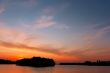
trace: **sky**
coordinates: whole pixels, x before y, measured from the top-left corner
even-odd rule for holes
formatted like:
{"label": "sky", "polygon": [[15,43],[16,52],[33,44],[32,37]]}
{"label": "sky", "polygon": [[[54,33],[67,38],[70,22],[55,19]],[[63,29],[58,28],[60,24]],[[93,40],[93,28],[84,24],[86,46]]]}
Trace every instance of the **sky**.
{"label": "sky", "polygon": [[3,59],[16,60],[24,58],[29,58],[35,56],[45,57],[48,58],[52,58],[57,62],[75,62],[79,61],[92,60],[92,61],[97,60],[110,60],[110,1],[108,0],[0,0],[0,58]]}

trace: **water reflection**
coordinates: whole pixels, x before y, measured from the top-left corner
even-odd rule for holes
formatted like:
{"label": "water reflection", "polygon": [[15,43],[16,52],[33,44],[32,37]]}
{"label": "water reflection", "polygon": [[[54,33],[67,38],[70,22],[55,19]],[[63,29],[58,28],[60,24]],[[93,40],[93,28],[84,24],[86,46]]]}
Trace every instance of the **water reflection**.
{"label": "water reflection", "polygon": [[53,73],[53,69],[55,69],[53,67],[49,67],[39,68],[29,67],[23,66],[9,65],[0,65],[0,73]]}
{"label": "water reflection", "polygon": [[105,66],[107,67],[102,66],[98,67],[100,66],[70,66],[68,65],[64,66],[66,65],[60,66],[58,65],[54,67],[50,67],[40,68],[29,67],[23,66],[9,65],[0,65],[0,73],[102,73],[107,72],[105,73],[110,73],[110,66]]}

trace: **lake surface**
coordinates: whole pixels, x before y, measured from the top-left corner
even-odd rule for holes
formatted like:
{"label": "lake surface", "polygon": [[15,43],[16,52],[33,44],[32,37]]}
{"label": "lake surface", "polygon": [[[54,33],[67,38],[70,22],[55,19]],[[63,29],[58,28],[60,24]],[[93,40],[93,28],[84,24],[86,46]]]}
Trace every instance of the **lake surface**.
{"label": "lake surface", "polygon": [[6,65],[2,64],[4,65],[0,65],[0,73],[110,73],[110,66],[83,66],[69,65],[56,65],[55,67],[51,67],[39,68],[30,67],[22,66],[10,65]]}

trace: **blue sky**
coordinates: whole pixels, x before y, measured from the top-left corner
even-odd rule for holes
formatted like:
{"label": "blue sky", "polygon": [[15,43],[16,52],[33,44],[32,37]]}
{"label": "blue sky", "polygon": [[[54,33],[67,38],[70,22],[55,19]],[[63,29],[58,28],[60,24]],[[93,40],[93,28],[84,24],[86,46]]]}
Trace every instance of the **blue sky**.
{"label": "blue sky", "polygon": [[[53,48],[53,52],[54,50],[56,51],[57,49],[60,53],[69,55],[70,54],[74,56],[76,56],[80,58],[86,58],[91,57],[92,60],[95,54],[96,55],[97,55],[96,59],[98,57],[102,59],[108,59],[108,57],[106,58],[101,57],[102,55],[104,56],[108,56],[108,53],[105,52],[110,51],[110,47],[108,43],[110,43],[110,17],[110,1],[108,0],[0,0],[0,29],[1,28],[0,33],[1,31],[0,35],[1,39],[0,40],[12,43],[17,43],[29,45],[37,47],[42,47],[42,46],[47,48],[47,50],[50,50],[50,48]],[[79,52],[80,52],[80,54],[72,54]],[[88,57],[85,55],[88,54]],[[88,52],[85,51],[88,50]],[[101,53],[104,52],[103,54]]]}

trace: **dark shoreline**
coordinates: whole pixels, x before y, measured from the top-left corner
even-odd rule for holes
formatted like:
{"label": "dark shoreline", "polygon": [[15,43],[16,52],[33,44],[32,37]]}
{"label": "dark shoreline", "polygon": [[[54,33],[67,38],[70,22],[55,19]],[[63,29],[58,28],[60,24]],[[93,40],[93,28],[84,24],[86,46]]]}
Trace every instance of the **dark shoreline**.
{"label": "dark shoreline", "polygon": [[[52,59],[45,58],[37,57],[33,57],[31,58],[25,58],[20,60],[14,61],[6,60],[0,59],[0,64],[14,64],[18,66],[24,66],[37,67],[54,67],[56,64],[54,60]],[[95,62],[90,61],[86,61],[81,63],[82,62],[73,63],[75,62],[72,63],[70,63],[66,62],[68,63],[64,62],[57,64],[60,65],[75,65],[88,66],[110,66],[110,61],[101,61],[99,60]]]}
{"label": "dark shoreline", "polygon": [[88,61],[86,61],[82,63],[61,63],[58,65],[78,65],[91,66],[110,66],[110,61],[98,61],[94,62]]}

